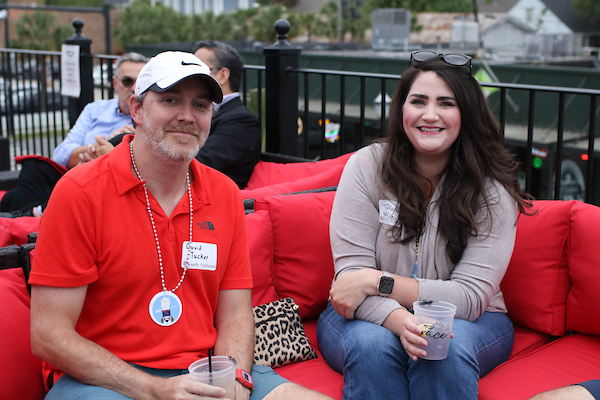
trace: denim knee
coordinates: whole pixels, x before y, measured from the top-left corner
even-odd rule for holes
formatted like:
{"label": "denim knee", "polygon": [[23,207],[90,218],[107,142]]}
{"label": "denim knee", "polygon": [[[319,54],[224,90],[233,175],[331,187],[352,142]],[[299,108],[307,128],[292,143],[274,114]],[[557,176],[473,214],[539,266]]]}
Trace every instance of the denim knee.
{"label": "denim knee", "polygon": [[376,393],[378,398],[408,398],[407,382],[404,378],[408,357],[399,339],[390,331],[386,328],[372,323],[359,320],[349,320],[340,316],[330,307],[321,315],[318,325],[318,338],[321,351],[325,359],[331,367],[344,374],[344,400],[356,400],[371,399]]}

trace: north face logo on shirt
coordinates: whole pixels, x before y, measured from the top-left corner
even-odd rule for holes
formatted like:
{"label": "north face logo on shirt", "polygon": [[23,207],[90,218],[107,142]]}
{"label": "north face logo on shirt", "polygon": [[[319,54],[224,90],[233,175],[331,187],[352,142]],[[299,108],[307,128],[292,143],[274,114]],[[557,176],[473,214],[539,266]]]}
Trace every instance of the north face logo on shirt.
{"label": "north face logo on shirt", "polygon": [[209,221],[202,221],[198,223],[197,223],[200,227],[202,229],[210,230],[214,230],[214,225]]}

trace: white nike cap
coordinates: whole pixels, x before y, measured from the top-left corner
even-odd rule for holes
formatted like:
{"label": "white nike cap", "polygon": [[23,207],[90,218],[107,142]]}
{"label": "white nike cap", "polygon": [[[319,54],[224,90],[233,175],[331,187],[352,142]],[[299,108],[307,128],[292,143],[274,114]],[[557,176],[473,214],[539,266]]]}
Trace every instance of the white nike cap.
{"label": "white nike cap", "polygon": [[222,90],[219,84],[210,74],[210,68],[194,55],[186,52],[167,51],[159,54],[151,58],[149,62],[143,67],[138,76],[136,82],[135,95],[139,95],[149,90],[157,92],[162,92],[167,90],[182,80],[192,76],[198,76],[208,85],[211,95],[212,101],[219,104],[223,98]]}

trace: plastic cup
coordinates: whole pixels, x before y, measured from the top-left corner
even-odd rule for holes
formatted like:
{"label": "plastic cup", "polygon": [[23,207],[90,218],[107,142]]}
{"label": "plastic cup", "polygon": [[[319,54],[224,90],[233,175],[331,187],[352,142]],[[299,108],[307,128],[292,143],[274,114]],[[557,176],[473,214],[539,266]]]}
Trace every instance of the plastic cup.
{"label": "plastic cup", "polygon": [[235,400],[236,390],[236,361],[232,357],[226,356],[212,356],[210,367],[208,357],[203,358],[193,362],[188,368],[189,373],[194,381],[220,387],[227,391],[227,398]]}
{"label": "plastic cup", "polygon": [[450,303],[442,301],[416,301],[412,304],[416,323],[422,331],[421,336],[427,340],[428,345],[423,349],[427,352],[427,356],[422,358],[428,360],[442,360],[447,357],[450,341],[454,317],[456,310],[456,306]]}

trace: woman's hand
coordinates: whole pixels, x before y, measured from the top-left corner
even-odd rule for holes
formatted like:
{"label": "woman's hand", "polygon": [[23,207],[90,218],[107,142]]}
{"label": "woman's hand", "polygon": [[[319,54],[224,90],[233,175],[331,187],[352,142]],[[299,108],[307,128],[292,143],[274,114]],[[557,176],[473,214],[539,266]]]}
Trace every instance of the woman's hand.
{"label": "woman's hand", "polygon": [[427,355],[426,351],[418,346],[427,347],[427,341],[420,336],[421,332],[415,322],[414,315],[402,307],[391,312],[382,325],[388,329],[400,338],[402,344],[409,357],[415,361],[417,361],[419,357],[424,357]]}
{"label": "woman's hand", "polygon": [[[397,309],[390,313],[382,325],[391,331],[399,337],[404,348],[410,358],[416,361],[420,358],[426,357],[427,355],[426,349],[427,345],[427,340],[421,336],[421,330],[417,325],[415,321],[414,315],[405,309]],[[454,336],[451,333],[451,338]]]}
{"label": "woman's hand", "polygon": [[402,323],[400,338],[403,346],[409,357],[415,361],[419,358],[426,357],[427,353],[421,348],[427,346],[427,342],[425,338],[421,337],[421,329],[415,324],[414,315],[410,314],[410,316],[407,316]]}
{"label": "woman's hand", "polygon": [[330,293],[332,305],[338,314],[348,319],[354,319],[354,315],[356,310],[369,295],[377,295],[377,284],[381,271],[369,268],[359,270],[350,272],[340,275],[333,284]]}

